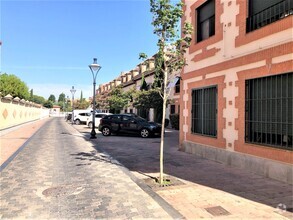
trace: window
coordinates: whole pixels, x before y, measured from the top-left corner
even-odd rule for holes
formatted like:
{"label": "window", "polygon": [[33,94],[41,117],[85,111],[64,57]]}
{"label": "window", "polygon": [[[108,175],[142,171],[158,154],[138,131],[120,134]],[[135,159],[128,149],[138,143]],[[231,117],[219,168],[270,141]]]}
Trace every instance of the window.
{"label": "window", "polygon": [[208,0],[208,1],[198,8],[196,9],[197,11],[197,42],[199,42],[208,38],[214,35],[215,33],[215,0]]}
{"label": "window", "polygon": [[293,1],[291,0],[267,0],[263,1],[255,0],[249,0],[249,15],[247,19],[247,23],[246,28],[248,33],[249,32],[255,30],[281,19],[293,14]]}
{"label": "window", "polygon": [[204,88],[198,89],[196,89],[192,91],[192,125],[191,129],[192,133],[194,133],[215,137],[217,136],[217,88],[218,87],[215,86],[211,87]]}
{"label": "window", "polygon": [[175,105],[171,105],[170,108],[170,114],[175,114]]}
{"label": "window", "polygon": [[292,104],[293,96],[293,72],[284,74],[249,80],[246,81],[245,114],[245,138],[246,142],[271,146],[279,148],[292,150],[292,143],[293,133],[292,128],[293,108]]}
{"label": "window", "polygon": [[175,89],[175,93],[180,93],[180,79],[176,82]]}

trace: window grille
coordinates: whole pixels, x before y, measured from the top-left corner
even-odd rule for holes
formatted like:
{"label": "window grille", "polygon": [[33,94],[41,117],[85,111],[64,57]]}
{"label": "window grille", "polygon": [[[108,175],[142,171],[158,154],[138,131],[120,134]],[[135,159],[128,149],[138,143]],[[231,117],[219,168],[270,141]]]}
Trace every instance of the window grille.
{"label": "window grille", "polygon": [[255,30],[279,20],[293,14],[293,0],[270,0],[262,1],[250,0],[249,3],[249,17],[247,18],[246,25],[246,31],[249,32]]}
{"label": "window grille", "polygon": [[192,125],[191,129],[192,133],[194,133],[215,137],[217,136],[217,86],[212,86],[214,87],[210,87],[192,90]]}
{"label": "window grille", "polygon": [[293,96],[293,72],[285,74],[272,76],[248,80],[246,81],[245,114],[245,136],[246,142],[271,146],[279,148],[292,150],[292,144],[293,132],[292,128],[293,108],[292,104]]}

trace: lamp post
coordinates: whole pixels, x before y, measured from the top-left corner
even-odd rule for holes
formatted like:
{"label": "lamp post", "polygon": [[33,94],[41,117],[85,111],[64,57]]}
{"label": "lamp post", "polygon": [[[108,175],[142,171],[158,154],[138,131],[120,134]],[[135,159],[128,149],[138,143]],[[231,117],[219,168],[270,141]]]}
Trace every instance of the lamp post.
{"label": "lamp post", "polygon": [[72,95],[72,125],[74,122],[74,95],[76,91],[74,88],[74,86],[72,86],[72,89],[70,91]]}
{"label": "lamp post", "polygon": [[97,63],[97,58],[93,58],[93,64],[90,64],[89,67],[92,73],[93,79],[93,105],[92,120],[92,124],[91,137],[89,138],[94,139],[96,138],[95,125],[95,116],[96,106],[95,102],[96,84],[96,78],[98,73],[101,68],[102,67],[98,64]]}

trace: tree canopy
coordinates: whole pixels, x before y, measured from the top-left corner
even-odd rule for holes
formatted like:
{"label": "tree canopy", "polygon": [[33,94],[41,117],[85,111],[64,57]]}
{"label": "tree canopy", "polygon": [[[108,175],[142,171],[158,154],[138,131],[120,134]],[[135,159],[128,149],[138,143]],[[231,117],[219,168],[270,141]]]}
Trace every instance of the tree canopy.
{"label": "tree canopy", "polygon": [[109,95],[107,99],[108,105],[110,109],[116,111],[121,110],[127,106],[129,102],[130,100],[131,102],[131,97],[130,93],[126,92],[123,92],[122,88],[118,86],[119,87],[115,87],[109,94]]}
{"label": "tree canopy", "polygon": [[50,102],[55,103],[56,101],[56,99],[54,95],[52,94],[51,94],[48,99],[48,101],[52,101]]}
{"label": "tree canopy", "polygon": [[28,100],[30,96],[29,89],[25,82],[24,82],[21,80],[16,76],[12,74],[2,73],[4,74],[0,74],[0,92],[5,96],[9,94],[14,97],[19,97],[19,98]]}

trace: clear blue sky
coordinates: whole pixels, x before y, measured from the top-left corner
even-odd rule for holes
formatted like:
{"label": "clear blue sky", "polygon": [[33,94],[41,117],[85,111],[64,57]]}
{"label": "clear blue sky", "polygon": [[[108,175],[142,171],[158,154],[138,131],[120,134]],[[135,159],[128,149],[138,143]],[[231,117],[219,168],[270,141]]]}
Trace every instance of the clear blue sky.
{"label": "clear blue sky", "polygon": [[151,24],[152,16],[149,10],[149,0],[78,0],[1,0],[0,7],[1,18],[0,22],[1,58],[0,69],[2,73],[14,74],[26,83],[30,89],[34,89],[34,94],[42,96],[47,99],[51,93],[57,97],[62,92],[71,97],[70,89],[73,84],[77,90],[75,97],[79,98],[82,89],[84,97],[92,96],[92,75],[88,67],[94,57],[98,58],[98,62],[102,67],[97,78],[97,85],[110,81],[119,75],[123,71],[131,70],[140,62],[138,58],[141,51],[151,56],[157,51],[156,43],[157,39],[153,32]]}

